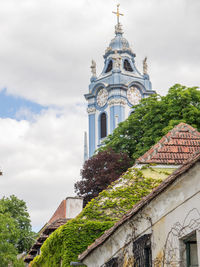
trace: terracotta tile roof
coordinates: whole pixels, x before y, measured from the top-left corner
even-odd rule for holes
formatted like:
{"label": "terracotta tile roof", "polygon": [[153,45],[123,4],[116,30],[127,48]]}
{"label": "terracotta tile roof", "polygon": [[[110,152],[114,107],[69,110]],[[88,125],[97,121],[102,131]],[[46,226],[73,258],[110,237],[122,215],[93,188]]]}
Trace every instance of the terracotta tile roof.
{"label": "terracotta tile roof", "polygon": [[57,220],[50,224],[47,224],[47,225],[43,231],[43,234],[48,235],[54,231],[59,227],[66,223],[66,222],[69,220],[65,218],[63,219],[62,217],[61,219],[57,219]]}
{"label": "terracotta tile roof", "polygon": [[24,260],[24,262],[28,263],[32,261],[33,260],[35,256],[31,255],[30,255],[26,256],[26,258]]}
{"label": "terracotta tile roof", "polygon": [[137,163],[144,164],[148,163],[165,164],[181,165],[185,162],[196,152],[200,149],[200,133],[194,128],[189,125],[184,123],[181,123],[176,126],[169,132],[156,144],[148,151],[135,162]]}
{"label": "terracotta tile roof", "polygon": [[29,255],[36,255],[38,251],[36,250],[38,249],[33,249],[33,248],[29,251]]}
{"label": "terracotta tile roof", "polygon": [[55,212],[51,218],[48,223],[51,223],[61,218],[64,218],[62,219],[66,218],[66,199],[64,199],[60,204],[58,208],[57,208]]}
{"label": "terracotta tile roof", "polygon": [[181,177],[182,174],[186,172],[199,161],[200,161],[200,153],[195,153],[191,158],[174,172],[166,179],[156,188],[152,190],[152,192],[135,205],[134,205],[132,209],[121,218],[113,227],[106,231],[105,232],[102,236],[95,240],[96,241],[92,244],[78,257],[81,262],[84,258],[85,258],[94,250],[98,247],[102,245],[117,229],[132,217],[136,214],[143,208],[147,205],[155,198],[164,191],[172,184]]}
{"label": "terracotta tile roof", "polygon": [[41,247],[42,245],[43,244],[37,241],[32,247],[32,249],[37,249]]}
{"label": "terracotta tile roof", "polygon": [[63,225],[69,220],[65,218],[66,219],[60,218],[62,219],[58,219],[52,223],[50,223],[46,224],[43,230],[30,250],[27,256],[25,257],[24,262],[31,262],[37,254],[40,248],[44,242],[50,235],[53,232],[58,228]]}

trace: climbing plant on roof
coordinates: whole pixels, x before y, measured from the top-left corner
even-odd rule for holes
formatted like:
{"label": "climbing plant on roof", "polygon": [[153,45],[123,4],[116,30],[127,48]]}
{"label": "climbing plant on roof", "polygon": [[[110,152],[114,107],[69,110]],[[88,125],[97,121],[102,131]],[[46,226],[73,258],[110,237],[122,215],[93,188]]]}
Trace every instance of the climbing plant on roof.
{"label": "climbing plant on roof", "polygon": [[140,171],[137,169],[131,168],[126,172],[120,178],[111,184],[107,189],[102,191],[97,197],[90,201],[79,215],[74,219],[69,221],[63,226],[59,228],[46,240],[41,248],[41,254],[35,258],[31,264],[32,267],[60,266],[61,262],[63,267],[69,267],[71,261],[78,261],[78,255],[82,253],[94,240],[104,233],[104,231],[112,227],[116,221],[117,221],[136,203],[149,193],[162,182],[159,178],[160,172],[159,170],[157,179],[152,179],[154,178],[144,176],[142,170]]}

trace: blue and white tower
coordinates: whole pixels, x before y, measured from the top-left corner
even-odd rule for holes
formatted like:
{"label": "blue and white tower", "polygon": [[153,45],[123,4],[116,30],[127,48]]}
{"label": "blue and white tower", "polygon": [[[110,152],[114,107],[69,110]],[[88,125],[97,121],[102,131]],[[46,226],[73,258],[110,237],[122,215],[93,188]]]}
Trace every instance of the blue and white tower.
{"label": "blue and white tower", "polygon": [[92,73],[91,82],[89,86],[89,93],[84,95],[88,103],[89,131],[89,158],[93,155],[96,149],[101,145],[102,141],[107,135],[111,134],[118,124],[126,119],[130,114],[133,106],[138,104],[142,98],[145,98],[156,92],[152,90],[151,84],[147,70],[146,57],[143,63],[143,75],[138,71],[135,65],[135,55],[129,45],[128,41],[123,36],[122,26],[119,22],[119,11],[119,5],[116,13],[118,20],[117,24],[115,27],[115,38],[111,40],[108,48],[106,49],[104,57],[104,67],[102,73],[97,78],[96,71],[96,64],[94,60],[91,67]]}

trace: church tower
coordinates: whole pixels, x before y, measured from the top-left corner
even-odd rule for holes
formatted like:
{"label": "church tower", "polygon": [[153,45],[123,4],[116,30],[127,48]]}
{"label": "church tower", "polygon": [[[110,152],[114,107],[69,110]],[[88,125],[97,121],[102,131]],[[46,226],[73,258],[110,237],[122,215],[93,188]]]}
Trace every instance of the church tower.
{"label": "church tower", "polygon": [[101,145],[103,140],[107,135],[111,134],[118,124],[126,119],[133,110],[132,107],[138,104],[142,98],[145,98],[156,92],[152,90],[151,84],[147,70],[146,57],[143,62],[143,75],[138,71],[135,65],[135,56],[136,56],[130,47],[128,41],[123,36],[122,24],[119,21],[119,16],[124,14],[119,14],[119,4],[117,7],[117,12],[112,12],[117,15],[117,24],[115,27],[115,37],[111,41],[108,48],[106,50],[104,56],[104,67],[102,72],[97,78],[96,71],[96,63],[92,60],[91,68],[92,72],[91,82],[89,86],[89,93],[84,95],[89,104],[87,109],[89,121],[89,158],[93,155],[96,149]]}

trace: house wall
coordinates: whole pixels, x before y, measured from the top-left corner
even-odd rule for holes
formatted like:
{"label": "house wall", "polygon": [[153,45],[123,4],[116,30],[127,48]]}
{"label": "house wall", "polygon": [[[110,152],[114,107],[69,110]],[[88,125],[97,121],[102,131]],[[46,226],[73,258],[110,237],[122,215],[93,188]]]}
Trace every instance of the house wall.
{"label": "house wall", "polygon": [[108,240],[98,247],[86,257],[82,262],[89,267],[96,267],[105,266],[106,262],[115,257],[118,257],[119,261],[119,265],[124,267],[133,266],[133,241],[145,234],[151,234],[151,242],[153,266],[186,266],[185,261],[185,246],[182,240],[192,233],[196,231],[197,235],[198,249],[198,259],[200,263],[200,233],[198,229],[200,229],[200,164],[198,161],[194,166],[174,182],[166,191],[162,193],[153,200],[139,212],[128,221],[126,222],[111,235]]}

